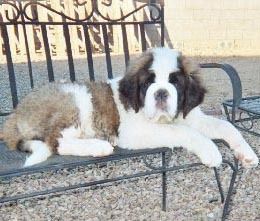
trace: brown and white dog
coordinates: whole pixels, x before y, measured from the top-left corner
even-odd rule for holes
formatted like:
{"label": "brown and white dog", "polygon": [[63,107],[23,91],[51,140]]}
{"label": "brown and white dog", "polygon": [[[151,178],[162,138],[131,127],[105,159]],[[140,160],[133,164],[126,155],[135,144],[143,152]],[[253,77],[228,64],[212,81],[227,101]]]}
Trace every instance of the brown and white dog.
{"label": "brown and white dog", "polygon": [[224,139],[234,151],[236,156],[245,167],[253,167],[258,165],[258,158],[254,152],[241,135],[229,122],[217,119],[206,115],[200,110],[199,106],[203,101],[205,90],[198,77],[199,69],[192,67],[178,51],[165,48],[156,48],[144,53],[128,67],[125,76],[112,80],[107,83],[94,83],[78,84],[74,83],[58,84],[50,84],[37,91],[30,93],[18,106],[5,123],[3,132],[6,143],[12,149],[18,149],[31,152],[30,156],[26,159],[25,166],[33,165],[44,161],[53,153],[64,155],[93,156],[105,156],[113,153],[113,146],[117,145],[123,148],[134,149],[162,147],[168,146],[172,148],[181,146],[196,154],[204,164],[210,167],[218,167],[222,161],[222,157],[217,147],[210,139]]}

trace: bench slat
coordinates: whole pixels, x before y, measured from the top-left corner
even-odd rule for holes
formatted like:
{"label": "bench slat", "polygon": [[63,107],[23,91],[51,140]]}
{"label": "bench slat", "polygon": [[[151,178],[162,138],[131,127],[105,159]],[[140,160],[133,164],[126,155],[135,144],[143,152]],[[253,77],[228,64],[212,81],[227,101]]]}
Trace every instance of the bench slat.
{"label": "bench slat", "polygon": [[106,56],[106,60],[107,68],[108,78],[111,79],[113,78],[112,70],[112,66],[111,59],[110,50],[108,40],[107,27],[104,23],[102,26],[102,29],[103,37],[105,52]]}
{"label": "bench slat", "polygon": [[63,26],[64,32],[65,41],[67,50],[68,62],[70,74],[70,79],[73,83],[76,80],[75,75],[75,71],[73,58],[71,46],[71,42],[70,37],[68,24],[64,24]]}
{"label": "bench slat", "polygon": [[129,61],[129,54],[128,41],[126,29],[126,25],[124,24],[121,25],[122,33],[123,45],[125,60],[125,66],[127,66]]}
{"label": "bench slat", "polygon": [[52,62],[50,50],[48,38],[47,32],[46,25],[41,25],[42,34],[44,45],[46,58],[48,74],[49,82],[55,81],[54,80],[54,75]]}
{"label": "bench slat", "polygon": [[142,48],[142,52],[146,51],[147,48],[146,43],[145,32],[145,28],[143,23],[142,23],[138,26],[140,27],[141,41]]}
{"label": "bench slat", "polygon": [[12,103],[14,108],[17,106],[18,102],[17,90],[16,79],[14,69],[11,52],[9,42],[9,38],[7,30],[7,28],[4,24],[2,27],[1,25],[3,39],[4,43],[5,51],[6,55],[7,65],[9,75],[9,79],[10,87],[12,98]]}
{"label": "bench slat", "polygon": [[93,81],[95,80],[94,69],[92,53],[92,50],[90,38],[89,34],[88,27],[85,23],[83,26],[83,28],[85,39],[85,46],[87,54],[88,66],[90,80]]}

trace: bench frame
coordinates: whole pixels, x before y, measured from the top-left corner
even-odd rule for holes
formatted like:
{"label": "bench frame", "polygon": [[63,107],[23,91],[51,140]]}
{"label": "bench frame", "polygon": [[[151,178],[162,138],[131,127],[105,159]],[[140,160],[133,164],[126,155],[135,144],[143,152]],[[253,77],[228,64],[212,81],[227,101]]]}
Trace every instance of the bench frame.
{"label": "bench frame", "polygon": [[231,100],[226,100],[223,104],[224,109],[228,120],[229,121],[236,127],[241,130],[249,133],[256,136],[260,137],[260,130],[255,127],[256,121],[260,122],[260,96],[254,96],[250,97],[240,98],[240,102],[235,101]]}
{"label": "bench frame", "polygon": [[[47,25],[56,25],[63,26],[63,32],[65,39],[67,50],[67,56],[70,75],[70,80],[75,82],[76,76],[74,66],[72,48],[71,50],[69,27],[73,25],[79,25],[83,27],[84,32],[86,53],[90,80],[95,80],[92,52],[92,47],[89,35],[89,27],[95,25],[101,27],[107,68],[107,75],[109,79],[113,77],[107,26],[120,25],[122,30],[123,48],[126,67],[130,58],[126,28],[127,25],[135,25],[139,27],[142,51],[146,51],[147,45],[145,27],[149,25],[160,25],[160,45],[164,46],[165,39],[164,14],[164,0],[135,0],[144,4],[142,6],[117,19],[111,19],[103,15],[99,10],[99,6],[96,0],[91,0],[92,4],[92,12],[84,19],[78,19],[72,18],[41,3],[41,1],[31,1],[24,4],[22,0],[16,0],[16,2],[5,0],[0,4],[2,6],[11,7],[15,14],[14,17],[8,16],[8,11],[6,11],[6,21],[0,21],[0,28],[2,33],[8,69],[10,90],[13,108],[17,107],[18,101],[17,86],[12,57],[12,52],[9,43],[9,36],[7,27],[20,25],[23,29],[29,74],[30,83],[31,89],[35,86],[32,71],[32,64],[26,30],[26,25],[39,25],[41,28],[47,65],[48,78],[50,82],[55,80],[52,63],[52,57],[47,35]],[[66,168],[72,168],[94,164],[125,159],[130,159],[134,157],[141,157],[148,170],[147,171],[113,178],[100,180],[64,187],[52,188],[54,189],[13,196],[8,196],[0,198],[0,204],[51,194],[58,195],[66,191],[78,189],[101,184],[157,174],[161,174],[162,178],[162,210],[166,211],[167,181],[167,172],[174,171],[184,170],[195,167],[198,168],[204,166],[200,163],[195,163],[177,166],[169,166],[168,161],[172,151],[168,148],[156,148],[152,149],[122,152],[101,158],[95,158],[91,160],[81,160],[71,163],[64,162],[42,166],[41,165],[9,171],[0,172],[0,180],[6,180],[11,182],[11,178],[29,174],[40,173],[47,171],[55,171]],[[224,205],[223,206],[222,220],[224,221],[229,212],[230,201],[232,196],[238,172],[238,163],[236,159],[232,162],[224,160],[223,163],[230,167],[232,172],[227,194],[225,195],[220,181],[218,169],[213,168],[221,201]],[[230,77],[233,87],[233,99],[236,103],[241,97],[241,94],[237,93],[241,88],[240,80],[234,68],[229,65],[212,63],[213,64],[201,64],[201,68],[220,68]],[[37,17],[37,11],[32,11],[33,17],[27,14],[29,9],[34,10],[36,6],[40,6],[57,14],[63,18],[62,22],[39,21]],[[125,21],[128,17],[145,8],[149,8],[150,12],[148,20],[140,21]],[[161,154],[161,166],[155,166],[150,162],[147,161],[147,156]],[[90,20],[94,13],[98,15],[102,18],[102,22]],[[4,112],[0,112],[0,116],[6,116],[10,114],[9,110]],[[86,1],[80,3],[76,0],[78,6],[86,4]],[[234,105],[232,111],[235,111]]]}

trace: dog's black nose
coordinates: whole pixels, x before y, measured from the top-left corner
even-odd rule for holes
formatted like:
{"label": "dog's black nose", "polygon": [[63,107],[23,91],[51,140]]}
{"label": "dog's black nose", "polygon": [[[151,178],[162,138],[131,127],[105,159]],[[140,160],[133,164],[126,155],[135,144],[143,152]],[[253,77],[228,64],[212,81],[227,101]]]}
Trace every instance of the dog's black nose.
{"label": "dog's black nose", "polygon": [[159,101],[166,101],[166,99],[167,99],[169,94],[167,90],[163,89],[158,90],[157,93],[156,91],[154,95],[156,100]]}

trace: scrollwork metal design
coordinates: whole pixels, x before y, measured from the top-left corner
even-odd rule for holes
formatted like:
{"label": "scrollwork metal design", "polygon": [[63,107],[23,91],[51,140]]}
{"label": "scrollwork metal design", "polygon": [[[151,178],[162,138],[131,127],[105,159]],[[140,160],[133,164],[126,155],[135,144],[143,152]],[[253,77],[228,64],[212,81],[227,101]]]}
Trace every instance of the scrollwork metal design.
{"label": "scrollwork metal design", "polygon": [[106,6],[111,6],[112,4],[112,0],[102,0],[102,4]]}
{"label": "scrollwork metal design", "polygon": [[8,10],[5,10],[5,15],[6,19],[10,22],[15,22],[20,18],[21,12],[19,8],[18,9],[17,5],[10,2],[2,2],[1,4],[0,2],[0,6],[2,5],[6,5],[11,6],[14,10],[15,8],[15,13],[14,18],[10,18],[9,15]]}
{"label": "scrollwork metal design", "polygon": [[[144,3],[138,7],[134,10],[126,14],[121,13],[121,15],[117,18],[112,18],[108,15],[104,15],[100,10],[98,1],[94,0],[86,0],[81,1],[79,0],[75,0],[75,5],[77,6],[84,7],[90,1],[90,11],[87,16],[81,19],[72,17],[62,12],[58,11],[43,3],[39,1],[30,1],[22,5],[22,1],[13,1],[11,2],[7,0],[0,3],[0,8],[2,4],[3,5],[8,5],[15,10],[15,14],[14,18],[11,18],[6,9],[5,12],[5,16],[8,21],[13,23],[18,22],[21,16],[28,20],[30,22],[36,22],[40,23],[45,21],[39,21],[38,13],[33,13],[30,16],[29,10],[33,7],[39,7],[50,12],[60,16],[70,22],[84,22],[89,21],[95,14],[101,18],[105,21],[110,22],[124,22],[124,20],[128,18],[132,15],[146,8],[148,8],[150,12],[150,20],[154,22],[160,20],[162,16],[161,8],[160,8],[159,4],[151,3]],[[106,7],[111,7],[112,3],[112,0],[102,1],[101,4]]]}
{"label": "scrollwork metal design", "polygon": [[86,2],[88,1],[85,1],[79,2],[79,0],[75,0],[75,3],[76,1],[77,5],[82,6],[88,3]]}
{"label": "scrollwork metal design", "polygon": [[98,5],[96,1],[96,3],[95,12],[102,18],[107,21],[109,21],[116,22],[125,20],[125,19],[139,11],[147,7],[152,8],[156,10],[158,14],[155,18],[153,14],[154,13],[150,13],[151,18],[150,19],[154,21],[160,20],[161,16],[161,11],[159,7],[155,4],[145,4],[137,8],[133,11],[125,15],[122,15],[120,18],[112,19],[103,15],[100,11]]}
{"label": "scrollwork metal design", "polygon": [[[27,9],[28,8],[32,6],[40,6],[48,10],[61,16],[61,17],[71,21],[80,22],[86,21],[90,19],[93,15],[94,11],[94,7],[92,7],[92,9],[90,13],[86,18],[80,19],[73,18],[64,14],[64,13],[58,11],[39,2],[30,2],[26,3],[23,9],[23,13],[26,19],[27,19],[34,22],[39,21],[37,14],[36,17],[32,18],[28,15],[26,11]],[[82,2],[84,3],[82,3],[78,5],[83,6],[88,3],[87,2],[87,1]]]}

